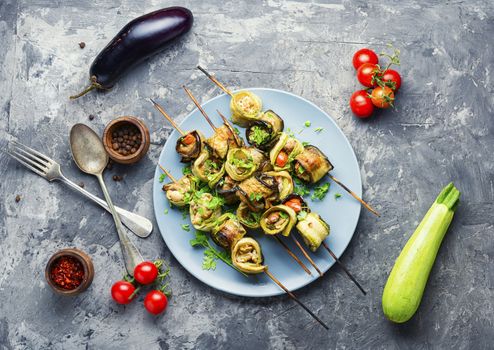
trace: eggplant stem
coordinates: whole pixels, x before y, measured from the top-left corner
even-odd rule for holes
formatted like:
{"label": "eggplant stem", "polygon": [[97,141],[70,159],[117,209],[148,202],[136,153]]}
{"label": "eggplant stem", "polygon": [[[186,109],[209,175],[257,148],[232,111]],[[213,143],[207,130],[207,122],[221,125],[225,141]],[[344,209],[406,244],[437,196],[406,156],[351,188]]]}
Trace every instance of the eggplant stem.
{"label": "eggplant stem", "polygon": [[81,92],[79,94],[70,96],[69,98],[72,100],[79,98],[83,96],[93,90],[97,88],[99,88],[100,85],[94,82],[86,88]]}

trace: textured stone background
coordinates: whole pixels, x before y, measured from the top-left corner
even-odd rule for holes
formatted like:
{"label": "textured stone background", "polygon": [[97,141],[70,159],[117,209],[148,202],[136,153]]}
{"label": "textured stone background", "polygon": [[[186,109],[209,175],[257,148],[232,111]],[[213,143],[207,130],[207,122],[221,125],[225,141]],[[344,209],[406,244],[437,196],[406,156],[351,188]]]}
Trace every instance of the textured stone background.
{"label": "textured stone background", "polygon": [[[196,20],[192,33],[165,52],[129,73],[109,94],[93,94],[71,103],[67,97],[86,84],[89,64],[98,52],[127,21],[141,14],[176,3],[170,1],[38,0],[27,1],[1,0],[0,5],[0,148],[14,137],[60,160],[66,175],[99,194],[96,180],[80,173],[72,161],[68,147],[68,132],[73,123],[85,122],[101,133],[106,123],[116,116],[132,114],[144,118],[152,131],[152,148],[138,167],[117,167],[105,173],[115,203],[153,219],[151,195],[153,168],[170,129],[145,99],[150,96],[162,99],[179,122],[193,107],[179,87],[184,81],[206,101],[220,92],[193,68],[199,63],[217,73],[230,87],[261,86],[285,89],[310,99],[332,115],[352,143],[361,166],[365,197],[384,214],[379,220],[363,210],[356,234],[342,259],[370,291],[364,298],[336,266],[324,277],[297,294],[332,327],[327,333],[285,297],[252,300],[224,295],[193,279],[169,254],[158,232],[138,243],[148,257],[165,256],[172,263],[172,284],[175,294],[165,315],[155,318],[146,314],[139,302],[122,308],[109,300],[109,285],[121,274],[122,265],[112,217],[63,186],[45,182],[0,153],[0,349],[143,348],[255,349],[334,348],[439,348],[482,349],[494,347],[494,240],[494,173],[493,68],[494,6],[491,0],[463,1],[398,1],[387,5],[379,1],[212,1],[188,0],[180,3],[195,12]],[[453,179],[463,193],[460,207],[439,253],[421,306],[415,317],[405,325],[392,325],[383,318],[380,301],[382,289],[396,256],[442,186]],[[350,60],[354,51],[366,45],[381,50],[388,41],[401,49],[403,83],[395,111],[386,111],[365,122],[353,118],[346,103],[350,95],[358,86]],[[45,284],[43,272],[48,257],[58,249],[74,245],[92,254],[97,274],[90,290],[75,299],[56,297]],[[110,180],[115,173],[125,177],[119,184]],[[82,40],[88,45],[82,51],[77,44]],[[89,113],[97,116],[92,122],[88,120]]]}

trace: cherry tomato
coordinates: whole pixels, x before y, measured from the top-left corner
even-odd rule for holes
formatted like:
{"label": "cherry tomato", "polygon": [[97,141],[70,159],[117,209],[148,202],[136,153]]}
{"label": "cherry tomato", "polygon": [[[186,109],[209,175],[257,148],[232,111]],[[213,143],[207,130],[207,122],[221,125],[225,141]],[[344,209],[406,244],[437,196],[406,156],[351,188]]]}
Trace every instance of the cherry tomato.
{"label": "cherry tomato", "polygon": [[367,87],[372,87],[378,85],[372,82],[374,75],[379,74],[379,69],[377,65],[372,63],[366,63],[362,65],[361,65],[357,71],[357,78],[361,84]]}
{"label": "cherry tomato", "polygon": [[384,109],[388,108],[393,104],[394,98],[394,93],[392,89],[388,87],[377,87],[372,91],[371,96],[371,100],[373,105],[379,108],[384,108]]}
{"label": "cherry tomato", "polygon": [[189,145],[195,142],[195,137],[191,134],[190,133],[183,137],[183,140],[182,140],[184,144]]}
{"label": "cherry tomato", "polygon": [[144,300],[144,305],[147,311],[152,314],[156,315],[164,311],[166,308],[168,304],[168,300],[165,294],[160,291],[156,290],[151,290],[146,296]]}
{"label": "cherry tomato", "polygon": [[120,280],[122,281],[118,281],[114,284],[113,285],[111,289],[111,295],[114,301],[118,303],[119,304],[129,304],[134,298],[135,297],[130,298],[134,292],[136,288],[135,287],[132,283],[125,281]]}
{"label": "cherry tomato", "polygon": [[280,167],[284,167],[287,164],[288,160],[288,156],[286,152],[282,151],[280,151],[276,159],[276,165]]}
{"label": "cherry tomato", "polygon": [[157,268],[154,264],[154,263],[147,261],[146,261],[139,264],[135,267],[134,273],[134,277],[135,279],[138,283],[146,285],[151,283],[155,281],[157,277],[159,272]]}
{"label": "cherry tomato", "polygon": [[362,118],[367,118],[371,116],[374,110],[374,106],[369,97],[366,90],[360,90],[353,93],[350,99],[350,107],[352,111],[357,117]]}
{"label": "cherry tomato", "polygon": [[302,207],[301,202],[299,198],[292,198],[283,204],[291,208],[297,213],[299,213],[302,209]]}
{"label": "cherry tomato", "polygon": [[[383,72],[382,79],[383,82],[389,87],[393,90],[396,91],[400,88],[401,84],[401,78],[400,74],[396,71],[392,69],[387,69],[387,70]],[[394,82],[394,87],[388,85],[393,85]]]}
{"label": "cherry tomato", "polygon": [[354,54],[352,61],[354,68],[357,69],[362,65],[366,63],[378,64],[378,57],[374,51],[367,48],[364,48],[359,50]]}

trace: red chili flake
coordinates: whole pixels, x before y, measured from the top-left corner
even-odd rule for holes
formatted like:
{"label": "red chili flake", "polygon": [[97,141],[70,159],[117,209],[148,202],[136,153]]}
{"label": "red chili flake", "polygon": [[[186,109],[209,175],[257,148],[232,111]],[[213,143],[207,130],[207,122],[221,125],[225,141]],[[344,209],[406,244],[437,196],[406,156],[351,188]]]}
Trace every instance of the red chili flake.
{"label": "red chili flake", "polygon": [[84,269],[80,261],[75,258],[71,256],[62,256],[55,260],[53,264],[51,269],[50,276],[53,282],[60,288],[68,290],[72,290],[76,288],[83,282],[84,276]]}

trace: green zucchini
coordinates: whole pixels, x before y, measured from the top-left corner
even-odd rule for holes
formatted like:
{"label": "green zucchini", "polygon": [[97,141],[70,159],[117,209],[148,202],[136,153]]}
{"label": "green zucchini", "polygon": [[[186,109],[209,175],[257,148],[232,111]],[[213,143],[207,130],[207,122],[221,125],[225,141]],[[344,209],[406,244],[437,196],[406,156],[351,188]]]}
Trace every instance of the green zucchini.
{"label": "green zucchini", "polygon": [[385,316],[393,322],[402,323],[407,321],[414,315],[420,304],[427,281],[441,243],[453,218],[455,210],[459,202],[460,193],[451,182],[441,192],[405,246],[397,259],[385,286],[382,298],[382,305]]}

